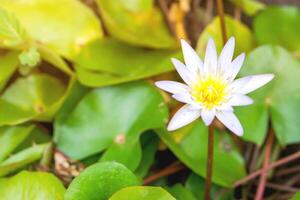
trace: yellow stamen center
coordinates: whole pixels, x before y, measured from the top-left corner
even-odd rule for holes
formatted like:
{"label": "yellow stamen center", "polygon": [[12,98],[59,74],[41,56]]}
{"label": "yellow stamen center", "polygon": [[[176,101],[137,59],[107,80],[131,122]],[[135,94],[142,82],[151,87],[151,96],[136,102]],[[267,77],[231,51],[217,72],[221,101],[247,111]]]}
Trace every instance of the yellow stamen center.
{"label": "yellow stamen center", "polygon": [[225,101],[226,93],[226,88],[227,84],[222,80],[217,77],[209,77],[200,81],[198,84],[194,85],[193,89],[192,90],[192,95],[197,102],[202,103],[200,104],[208,109],[211,109]]}

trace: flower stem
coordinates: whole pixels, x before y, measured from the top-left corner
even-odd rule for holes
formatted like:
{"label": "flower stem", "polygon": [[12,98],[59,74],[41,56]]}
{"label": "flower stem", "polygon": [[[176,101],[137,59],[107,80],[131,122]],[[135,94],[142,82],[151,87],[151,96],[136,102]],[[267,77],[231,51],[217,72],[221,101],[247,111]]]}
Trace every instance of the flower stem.
{"label": "flower stem", "polygon": [[216,0],[217,10],[219,16],[221,29],[222,36],[223,42],[223,44],[225,44],[227,40],[227,35],[225,23],[224,11],[223,0]]}
{"label": "flower stem", "polygon": [[210,200],[210,193],[212,182],[212,176],[213,160],[213,156],[214,138],[214,128],[211,124],[208,128],[208,144],[207,165],[205,187],[204,199],[206,200]]}

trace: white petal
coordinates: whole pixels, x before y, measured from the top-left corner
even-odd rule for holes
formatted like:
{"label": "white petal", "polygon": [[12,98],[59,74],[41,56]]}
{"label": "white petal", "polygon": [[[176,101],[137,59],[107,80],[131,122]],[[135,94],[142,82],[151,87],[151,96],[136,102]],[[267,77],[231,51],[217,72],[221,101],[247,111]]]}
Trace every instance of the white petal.
{"label": "white petal", "polygon": [[215,74],[216,72],[218,62],[217,61],[217,54],[215,45],[213,40],[210,38],[208,41],[207,48],[206,46],[206,51],[204,63],[204,69],[205,73],[211,73]]}
{"label": "white petal", "polygon": [[232,63],[231,63],[229,68],[228,71],[226,70],[225,69],[226,73],[226,78],[227,76],[229,81],[233,81],[234,79],[237,75],[241,68],[245,58],[245,54],[243,53],[238,56],[238,57],[234,59]]}
{"label": "white petal", "polygon": [[171,96],[178,101],[183,102],[181,103],[192,104],[194,103],[192,98],[190,94],[188,93],[178,93]]}
{"label": "white petal", "polygon": [[217,107],[216,108],[217,111],[228,111],[233,112],[233,110],[232,106],[226,103],[223,103],[223,104]]}
{"label": "white petal", "polygon": [[241,94],[234,94],[228,102],[229,105],[234,106],[242,106],[249,105],[253,103],[253,100],[249,97],[245,95]]}
{"label": "white petal", "polygon": [[241,78],[235,80],[231,83],[229,88],[233,91],[231,92],[236,92],[238,91],[251,80],[251,77],[249,76]]}
{"label": "white petal", "polygon": [[186,105],[184,106],[178,110],[170,121],[168,127],[167,126],[168,131],[172,131],[182,127],[190,123],[200,117],[201,111],[202,110],[194,109],[193,108],[193,107],[189,105]]}
{"label": "white petal", "polygon": [[208,126],[212,123],[212,122],[215,116],[215,111],[213,110],[204,109],[201,111],[201,115],[202,119],[207,127]]}
{"label": "white petal", "polygon": [[174,81],[158,81],[154,83],[156,84],[155,85],[161,89],[173,94],[178,93],[185,93],[189,91],[189,87],[187,85]]}
{"label": "white petal", "polygon": [[216,112],[216,117],[231,131],[235,134],[239,136],[242,136],[243,134],[243,129],[240,123],[240,122],[233,112]]}
{"label": "white petal", "polygon": [[221,72],[225,72],[230,65],[230,63],[231,63],[234,51],[235,41],[234,37],[231,37],[227,42],[224,47],[219,57],[218,64],[218,65],[221,70]]}
{"label": "white petal", "polygon": [[173,58],[171,59],[178,73],[183,80],[183,81],[189,85],[194,84],[192,83],[196,81],[196,74],[194,74],[188,70],[188,69],[183,63],[178,60],[174,58]]}
{"label": "white petal", "polygon": [[235,92],[238,93],[243,94],[247,94],[261,87],[270,81],[274,78],[274,75],[272,74],[263,74],[259,75],[256,75],[244,77],[240,79],[236,80],[231,84],[236,86],[233,86],[236,88]]}
{"label": "white petal", "polygon": [[186,65],[189,69],[192,72],[197,74],[202,72],[203,70],[203,63],[199,56],[195,51],[187,42],[182,39],[181,38],[181,43],[184,59]]}

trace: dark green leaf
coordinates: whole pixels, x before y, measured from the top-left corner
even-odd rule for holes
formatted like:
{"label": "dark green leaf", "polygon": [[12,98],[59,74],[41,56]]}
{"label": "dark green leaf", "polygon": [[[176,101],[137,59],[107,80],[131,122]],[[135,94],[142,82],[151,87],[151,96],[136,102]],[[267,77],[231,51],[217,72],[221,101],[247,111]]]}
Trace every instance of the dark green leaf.
{"label": "dark green leaf", "polygon": [[141,138],[142,148],[142,158],[140,164],[136,170],[135,169],[135,173],[138,177],[142,178],[146,175],[147,175],[149,169],[155,160],[155,155],[158,145],[158,137],[151,132],[147,132],[143,134]]}

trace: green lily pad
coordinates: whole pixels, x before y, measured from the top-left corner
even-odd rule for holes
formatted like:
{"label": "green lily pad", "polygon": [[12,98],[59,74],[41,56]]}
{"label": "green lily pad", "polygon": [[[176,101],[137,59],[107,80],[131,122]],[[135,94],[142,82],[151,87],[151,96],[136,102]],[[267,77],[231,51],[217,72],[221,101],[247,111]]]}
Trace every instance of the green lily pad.
{"label": "green lily pad", "polygon": [[102,32],[99,21],[92,11],[82,3],[80,1],[68,0],[17,0],[13,1],[9,0],[0,0],[0,6],[14,13],[17,18],[28,33],[29,36],[39,42],[46,45],[54,50],[61,55],[71,59],[78,53],[83,45],[92,40],[102,37]]}
{"label": "green lily pad", "polygon": [[[167,188],[168,192],[170,192],[176,199],[177,200],[196,200],[198,199],[194,196],[193,192],[188,189],[181,184],[175,184],[175,185],[169,188]],[[202,188],[198,188],[199,191]]]}
{"label": "green lily pad", "polygon": [[108,39],[104,39],[95,41],[85,46],[79,55],[75,60],[76,66],[75,66],[80,82],[85,85],[95,87],[115,84],[144,78],[170,71],[174,69],[170,60],[171,57],[178,57],[182,54],[178,51],[170,50],[153,50],[145,49],[129,45],[113,39]]}
{"label": "green lily pad", "polygon": [[140,199],[147,200],[176,200],[175,198],[171,196],[168,192],[163,189],[159,187],[143,186],[135,186],[133,187],[127,187],[115,193],[109,200],[129,200],[127,199],[134,200],[142,200]]}
{"label": "green lily pad", "polygon": [[74,74],[72,70],[71,71],[68,65],[62,57],[55,51],[45,45],[40,44],[36,43],[38,44],[34,44],[38,50],[43,60],[51,64],[55,67],[56,67],[67,74],[73,76]]}
{"label": "green lily pad", "polygon": [[147,175],[148,172],[152,164],[154,163],[155,159],[155,154],[157,150],[158,146],[159,138],[151,131],[152,132],[148,132],[144,133],[141,137],[142,153],[142,158],[139,165],[135,171],[136,172],[134,172],[137,177],[142,178]]}
{"label": "green lily pad", "polygon": [[14,151],[29,135],[32,131],[34,127],[33,125],[22,125],[18,126],[6,126],[0,127],[0,146],[3,148],[0,148],[0,163]]}
{"label": "green lily pad", "polygon": [[61,102],[60,101],[63,97],[66,91],[66,86],[57,79],[48,75],[44,74],[37,74],[24,78],[20,78],[8,88],[5,91],[0,98],[0,113],[3,113],[0,117],[0,125],[12,125],[21,123],[31,119],[35,119],[45,121],[47,121],[52,118],[52,114],[57,108]]}
{"label": "green lily pad", "polygon": [[39,145],[34,145],[31,147],[17,153],[13,155],[7,159],[0,163],[0,176],[4,176],[24,167],[29,164],[34,162],[38,160],[42,157],[43,153],[49,144],[43,144]]}
{"label": "green lily pad", "polygon": [[254,142],[261,145],[266,134],[266,128],[268,125],[268,112],[270,115],[273,128],[274,127],[277,138],[281,145],[296,143],[300,141],[299,129],[300,127],[300,104],[299,106],[300,98],[300,86],[297,81],[300,74],[300,63],[286,50],[278,46],[263,46],[256,49],[247,56],[245,63],[241,71],[241,76],[264,73],[274,73],[275,77],[272,81],[262,88],[254,92],[250,95],[254,100],[254,104],[248,107],[241,108],[237,109],[237,114],[244,126],[245,131],[244,139]]}
{"label": "green lily pad", "polygon": [[17,68],[19,63],[18,60],[18,52],[8,52],[10,53],[1,54],[0,57],[0,91],[1,91]]}
{"label": "green lily pad", "polygon": [[159,9],[154,6],[154,0],[143,0],[127,1],[125,2],[121,0],[110,1],[102,0],[97,0],[101,15],[103,18],[104,23],[110,35],[117,39],[121,40],[128,43],[145,47],[156,48],[173,48],[177,46],[177,43],[174,37],[172,37],[164,21],[162,14]]}
{"label": "green lily pad", "polygon": [[[205,185],[205,180],[199,176],[193,173],[191,173],[188,178],[185,184],[185,188],[193,192],[193,193],[197,198],[198,199],[203,199],[204,195]],[[225,192],[224,193],[224,188],[221,187],[213,184],[211,188],[211,199],[218,200],[231,200],[235,199],[233,190],[228,190]]]}
{"label": "green lily pad", "polygon": [[296,51],[300,54],[300,37],[299,39],[300,31],[300,9],[296,7],[286,6],[270,6],[255,17],[253,26],[254,28],[255,35],[259,44],[269,44],[280,45],[292,51]]}
{"label": "green lily pad", "polygon": [[[255,40],[249,28],[245,25],[229,16],[225,16],[225,23],[226,27],[227,35],[228,38],[232,36],[234,36],[236,41],[235,51],[235,55],[237,55],[243,52],[247,52],[253,49],[255,45]],[[198,54],[204,57],[204,55],[209,38],[213,38],[216,46],[217,52],[219,52],[220,53],[223,47],[223,42],[221,32],[220,21],[218,17],[216,17],[210,24],[209,23],[199,37],[197,45],[196,50]]]}
{"label": "green lily pad", "polygon": [[264,9],[265,7],[265,5],[261,2],[257,0],[230,0],[233,4],[241,8],[247,15],[252,16],[256,14],[260,11]]}
{"label": "green lily pad", "polygon": [[[207,132],[207,128],[200,122],[196,122],[184,128],[174,132],[170,134],[164,129],[157,130],[158,134],[162,140],[177,157],[186,165],[192,170],[203,177],[205,177],[206,173],[207,143],[208,139]],[[221,133],[216,130],[215,134],[214,153],[213,178],[212,177],[214,183],[227,187],[231,187],[234,182],[242,178],[246,175],[244,164],[245,164],[242,156],[233,142],[227,133]]]}
{"label": "green lily pad", "polygon": [[[59,149],[74,159],[82,159],[108,149],[104,154],[104,160],[114,160],[122,162],[132,170],[135,170],[141,159],[141,154],[139,145],[139,140],[140,134],[146,130],[164,126],[164,124],[168,116],[168,112],[161,95],[153,86],[145,82],[133,82],[121,85],[95,89],[87,93],[73,108],[66,117],[58,118],[55,122],[55,140]],[[134,147],[135,150],[130,150]]]}
{"label": "green lily pad", "polygon": [[294,197],[289,200],[300,200],[300,192],[298,192],[293,196]]}
{"label": "green lily pad", "polygon": [[65,195],[65,200],[107,200],[112,194],[121,189],[128,186],[132,186],[139,185],[140,183],[132,172],[123,165],[115,162],[103,162],[92,165],[84,170],[80,175],[73,180],[69,186]]}
{"label": "green lily pad", "polygon": [[[0,195],[2,199],[25,200],[63,200],[63,196],[65,192],[65,189],[62,183],[53,175],[49,173],[41,172],[30,172],[24,171],[11,178],[5,179],[0,180]],[[6,186],[4,188],[2,184]]]}

